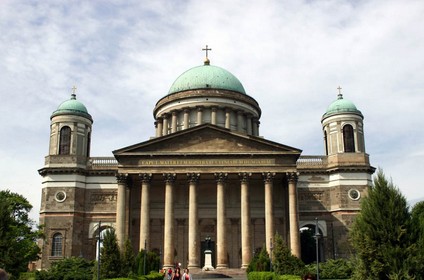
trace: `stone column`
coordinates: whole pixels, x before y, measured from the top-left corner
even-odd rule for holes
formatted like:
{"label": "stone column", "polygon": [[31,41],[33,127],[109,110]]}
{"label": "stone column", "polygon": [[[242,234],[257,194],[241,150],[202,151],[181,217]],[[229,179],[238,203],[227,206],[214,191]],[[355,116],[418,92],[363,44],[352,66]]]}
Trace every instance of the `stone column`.
{"label": "stone column", "polygon": [[250,214],[249,191],[249,178],[251,177],[251,173],[239,173],[239,177],[241,181],[241,240],[242,260],[242,264],[241,269],[247,269],[252,257],[251,238],[251,218]]}
{"label": "stone column", "polygon": [[168,133],[168,116],[169,115],[165,114],[163,116],[163,135],[167,135]]}
{"label": "stone column", "polygon": [[252,133],[252,117],[251,115],[247,115],[247,133],[248,135],[252,135],[253,131]]}
{"label": "stone column", "polygon": [[211,110],[211,124],[216,125],[217,121],[217,109],[216,107],[212,107]]}
{"label": "stone column", "polygon": [[225,182],[227,178],[227,173],[215,173],[215,178],[217,182],[217,244],[216,249],[217,247],[217,261],[216,268],[219,269],[224,268],[228,268],[227,251],[226,228],[225,226],[226,222],[225,187]]}
{"label": "stone column", "polygon": [[299,225],[298,213],[297,196],[297,181],[298,177],[296,173],[292,172],[293,173],[287,173],[288,184],[289,190],[289,212],[290,234],[290,245],[292,253],[295,257],[301,258],[300,240]]}
{"label": "stone column", "polygon": [[158,118],[157,121],[157,136],[159,137],[163,135],[163,120],[162,118]]}
{"label": "stone column", "polygon": [[152,174],[148,174],[144,173],[145,174],[139,174],[142,183],[141,188],[141,198],[140,221],[140,231],[139,250],[149,249],[144,247],[146,243],[148,248],[150,241],[150,183],[152,178]]}
{"label": "stone column", "polygon": [[252,120],[253,124],[253,135],[255,136],[259,136],[259,120],[257,118],[253,118]]}
{"label": "stone column", "polygon": [[190,111],[187,107],[185,110],[184,108],[184,123],[183,127],[184,129],[188,129],[189,127],[189,115]]}
{"label": "stone column", "polygon": [[230,108],[226,108],[225,111],[225,128],[230,129],[231,123],[231,110]]}
{"label": "stone column", "polygon": [[197,125],[201,125],[203,120],[202,114],[203,112],[203,107],[199,106],[198,108],[197,106]]}
{"label": "stone column", "polygon": [[189,183],[189,222],[188,226],[189,230],[188,245],[189,246],[188,251],[188,269],[196,268],[200,268],[200,249],[199,234],[198,213],[197,190],[197,185],[200,175],[201,174],[196,174],[192,173],[187,175]]}
{"label": "stone column", "polygon": [[118,174],[116,175],[118,186],[117,198],[116,219],[116,234],[118,242],[119,247],[122,249],[124,248],[125,236],[125,224],[126,216],[125,218],[126,206],[126,186],[127,182],[128,174]]}
{"label": "stone column", "polygon": [[173,111],[172,114],[171,132],[174,133],[177,131],[177,111]]}
{"label": "stone column", "polygon": [[176,174],[166,173],[168,174],[163,174],[166,186],[165,187],[165,207],[164,236],[164,252],[163,267],[167,268],[169,267],[173,267],[174,257],[174,238],[175,240],[174,231],[174,183],[176,178]]}
{"label": "stone column", "polygon": [[271,256],[271,246],[272,240],[274,236],[274,224],[273,201],[273,180],[275,176],[275,173],[268,172],[262,174],[263,176],[265,188],[265,242],[268,254]]}
{"label": "stone column", "polygon": [[243,113],[240,109],[238,112],[237,110],[237,131],[242,132],[243,132]]}

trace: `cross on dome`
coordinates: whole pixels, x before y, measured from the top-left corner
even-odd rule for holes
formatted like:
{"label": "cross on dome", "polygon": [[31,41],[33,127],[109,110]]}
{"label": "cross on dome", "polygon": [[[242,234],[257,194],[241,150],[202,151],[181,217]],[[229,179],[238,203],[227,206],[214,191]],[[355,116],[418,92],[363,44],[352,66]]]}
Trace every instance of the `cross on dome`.
{"label": "cross on dome", "polygon": [[201,48],[203,49],[201,50],[206,52],[206,57],[204,63],[205,65],[209,65],[210,64],[210,60],[208,58],[208,51],[209,51],[213,50],[210,48],[209,49],[207,44],[206,47],[207,48]]}

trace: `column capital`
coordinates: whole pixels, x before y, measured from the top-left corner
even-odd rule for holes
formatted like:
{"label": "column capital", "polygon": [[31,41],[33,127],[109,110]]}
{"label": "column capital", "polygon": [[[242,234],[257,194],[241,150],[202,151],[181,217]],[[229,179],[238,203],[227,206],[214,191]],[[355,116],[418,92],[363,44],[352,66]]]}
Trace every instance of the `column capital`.
{"label": "column capital", "polygon": [[165,182],[170,183],[174,182],[176,178],[176,174],[174,173],[164,173],[163,175]]}
{"label": "column capital", "polygon": [[145,183],[150,182],[152,178],[152,174],[150,173],[141,173],[140,172],[139,177],[143,183]]}
{"label": "column capital", "polygon": [[193,183],[197,183],[200,177],[200,174],[198,173],[187,173],[187,176],[188,182]]}
{"label": "column capital", "polygon": [[252,175],[252,173],[248,173],[244,172],[243,173],[239,173],[238,175],[241,182],[248,182],[250,178]]}
{"label": "column capital", "polygon": [[268,183],[273,181],[274,177],[275,177],[276,173],[272,172],[266,172],[262,173],[262,175],[264,182]]}
{"label": "column capital", "polygon": [[116,179],[119,185],[120,184],[126,184],[128,180],[128,174],[120,173],[116,173]]}
{"label": "column capital", "polygon": [[298,178],[298,173],[294,172],[287,172],[286,174],[288,182],[297,182]]}
{"label": "column capital", "polygon": [[214,175],[216,180],[218,183],[222,183],[227,180],[228,176],[228,174],[226,173],[215,173]]}

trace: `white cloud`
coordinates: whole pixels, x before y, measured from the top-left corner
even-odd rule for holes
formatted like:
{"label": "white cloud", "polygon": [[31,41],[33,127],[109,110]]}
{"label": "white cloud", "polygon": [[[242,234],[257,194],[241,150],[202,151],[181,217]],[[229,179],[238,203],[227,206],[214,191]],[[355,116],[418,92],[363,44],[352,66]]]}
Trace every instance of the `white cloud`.
{"label": "white cloud", "polygon": [[61,102],[69,98],[71,86],[78,86],[77,98],[85,104],[94,119],[92,155],[97,156],[110,156],[112,150],[146,140],[154,134],[152,111],[157,100],[166,94],[173,81],[184,71],[203,62],[202,48],[207,43],[212,49],[210,56],[212,64],[226,68],[240,79],[248,93],[258,101],[262,109],[261,134],[269,139],[302,149],[305,154],[323,154],[323,144],[320,120],[328,105],[337,97],[337,86],[341,85],[345,97],[355,103],[365,116],[366,145],[373,165],[382,167],[408,198],[424,197],[424,192],[419,183],[424,160],[424,133],[422,127],[424,100],[422,93],[424,66],[424,29],[422,23],[423,1],[221,1],[76,1],[68,2],[46,1],[3,1],[0,5],[0,92],[3,104],[0,108],[2,118],[0,148],[2,174],[0,185],[27,196],[38,212],[42,179],[35,172],[41,167],[48,148],[49,117]]}

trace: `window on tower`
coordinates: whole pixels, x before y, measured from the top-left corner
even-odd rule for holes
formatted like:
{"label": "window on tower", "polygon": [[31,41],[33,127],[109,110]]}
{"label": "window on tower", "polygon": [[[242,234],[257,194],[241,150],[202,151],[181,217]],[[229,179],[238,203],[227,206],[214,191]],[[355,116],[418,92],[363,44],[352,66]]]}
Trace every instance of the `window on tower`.
{"label": "window on tower", "polygon": [[55,256],[57,257],[62,256],[63,238],[62,234],[61,233],[57,233],[53,235],[52,242],[52,247],[51,256]]}
{"label": "window on tower", "polygon": [[70,153],[71,135],[71,131],[70,127],[66,126],[61,128],[60,133],[59,153],[61,155],[69,155]]}
{"label": "window on tower", "polygon": [[347,152],[355,152],[354,135],[353,131],[353,127],[350,125],[345,125],[343,128],[343,133],[344,151]]}

